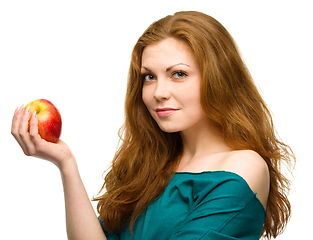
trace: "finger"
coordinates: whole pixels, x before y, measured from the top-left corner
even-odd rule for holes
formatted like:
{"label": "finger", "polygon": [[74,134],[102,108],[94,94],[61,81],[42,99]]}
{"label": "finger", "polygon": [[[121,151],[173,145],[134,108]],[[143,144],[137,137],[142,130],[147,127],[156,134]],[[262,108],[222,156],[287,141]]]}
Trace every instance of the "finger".
{"label": "finger", "polygon": [[30,108],[28,107],[27,109],[23,111],[24,113],[21,119],[20,125],[19,128],[19,134],[23,144],[25,145],[26,149],[23,148],[25,154],[28,155],[33,155],[35,151],[35,148],[30,136],[28,129],[30,117],[31,115]]}
{"label": "finger", "polygon": [[13,120],[12,118],[11,132],[14,137],[17,137],[19,129],[19,125],[21,120],[22,115],[22,111],[23,105],[17,108],[16,109],[14,113]]}
{"label": "finger", "polygon": [[21,147],[25,154],[27,154],[27,150],[26,146],[21,137],[19,133],[20,129],[20,125],[24,114],[24,105],[21,106],[15,110],[14,116],[12,121],[11,132],[11,133],[14,137],[18,143]]}
{"label": "finger", "polygon": [[36,113],[36,111],[35,110],[30,121],[30,131],[29,129],[30,137],[31,139],[36,148],[39,147],[42,142],[42,139],[38,132],[38,119]]}
{"label": "finger", "polygon": [[[36,151],[33,155],[39,158],[41,158],[52,162],[58,166],[60,165],[59,161],[62,161],[62,159],[66,158],[67,155],[70,155],[69,151],[66,150],[66,147],[64,147],[65,143],[60,140],[60,144],[51,143],[46,141],[47,140],[42,139],[38,132],[38,118],[36,114],[36,112],[34,112],[31,119],[30,124],[30,137],[34,145]],[[60,146],[63,145],[62,147]]]}

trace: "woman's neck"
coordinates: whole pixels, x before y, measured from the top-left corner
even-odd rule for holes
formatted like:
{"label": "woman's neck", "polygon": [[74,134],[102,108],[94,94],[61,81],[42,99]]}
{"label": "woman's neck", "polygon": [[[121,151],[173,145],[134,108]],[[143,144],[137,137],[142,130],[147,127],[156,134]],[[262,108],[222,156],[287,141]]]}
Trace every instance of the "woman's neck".
{"label": "woman's neck", "polygon": [[204,156],[209,156],[218,153],[229,152],[233,150],[226,144],[221,135],[211,124],[206,123],[201,127],[193,128],[180,132],[183,143],[183,153],[181,161],[180,166],[183,166],[192,163],[193,159]]}

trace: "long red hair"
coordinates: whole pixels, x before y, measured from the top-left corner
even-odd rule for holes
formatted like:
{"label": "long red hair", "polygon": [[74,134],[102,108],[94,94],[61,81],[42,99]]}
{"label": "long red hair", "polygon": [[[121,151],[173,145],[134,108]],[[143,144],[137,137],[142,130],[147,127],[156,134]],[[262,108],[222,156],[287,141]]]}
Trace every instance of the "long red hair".
{"label": "long red hair", "polygon": [[268,238],[278,236],[284,229],[291,215],[291,206],[287,197],[289,192],[290,182],[282,173],[281,168],[282,164],[292,167],[295,159],[291,149],[279,139],[274,128],[271,115],[239,53],[236,43],[226,29],[215,19],[203,13],[190,11],[177,13],[166,17],[152,24],[137,41],[132,53],[125,103],[125,122],[119,133],[121,140],[120,146],[114,157],[110,170],[106,176],[101,191],[106,190],[102,195],[94,199],[98,201],[98,211],[106,229],[114,232],[123,229],[129,222],[131,230],[136,220],[145,208],[163,192],[176,169],[182,153],[182,142],[179,133],[165,133],[160,129],[147,110],[142,100],[141,60],[144,47],[170,37],[185,41],[192,50],[200,68],[202,78],[201,89],[201,104],[208,117],[212,120],[227,144],[234,150],[241,150],[246,149],[253,150],[260,154],[267,163],[270,173],[270,189],[267,206],[267,214],[264,225],[262,235]]}

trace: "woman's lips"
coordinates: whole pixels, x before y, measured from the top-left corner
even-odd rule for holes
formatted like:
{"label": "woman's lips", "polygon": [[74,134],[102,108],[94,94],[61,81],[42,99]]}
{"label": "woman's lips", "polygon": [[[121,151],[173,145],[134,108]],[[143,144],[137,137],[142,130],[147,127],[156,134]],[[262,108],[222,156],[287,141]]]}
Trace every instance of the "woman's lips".
{"label": "woman's lips", "polygon": [[157,108],[156,111],[158,116],[161,117],[165,117],[173,113],[179,109],[167,108]]}

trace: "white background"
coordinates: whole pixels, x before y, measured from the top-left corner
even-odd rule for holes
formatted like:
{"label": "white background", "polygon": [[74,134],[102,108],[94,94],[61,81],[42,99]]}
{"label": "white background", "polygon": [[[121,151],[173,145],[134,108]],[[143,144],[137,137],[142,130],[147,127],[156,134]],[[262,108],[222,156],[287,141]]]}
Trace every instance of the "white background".
{"label": "white background", "polygon": [[298,158],[293,180],[293,189],[290,195],[293,209],[292,218],[286,230],[278,239],[310,239],[312,227],[312,200],[310,199],[312,186],[312,116],[312,68],[313,42],[311,5],[310,1],[225,1],[221,0],[211,1],[173,1],[103,1],[85,0],[23,1],[12,0],[0,2],[0,99],[1,103],[0,144],[1,153],[0,170],[0,214],[1,222],[0,239],[66,239],[63,193],[60,175],[57,168],[49,162],[25,156],[10,133],[11,120],[16,107],[39,98],[44,98],[53,102],[60,110],[63,120],[63,130],[61,138],[70,146],[77,159],[82,178],[90,198],[97,194],[103,183],[102,173],[107,169],[114,154],[118,141],[117,131],[123,122],[123,106],[128,70],[132,48],[141,34],[152,22],[177,11],[186,10],[197,10],[213,16],[225,26],[236,40],[258,86],[272,111],[277,129],[284,142],[290,144]]}

